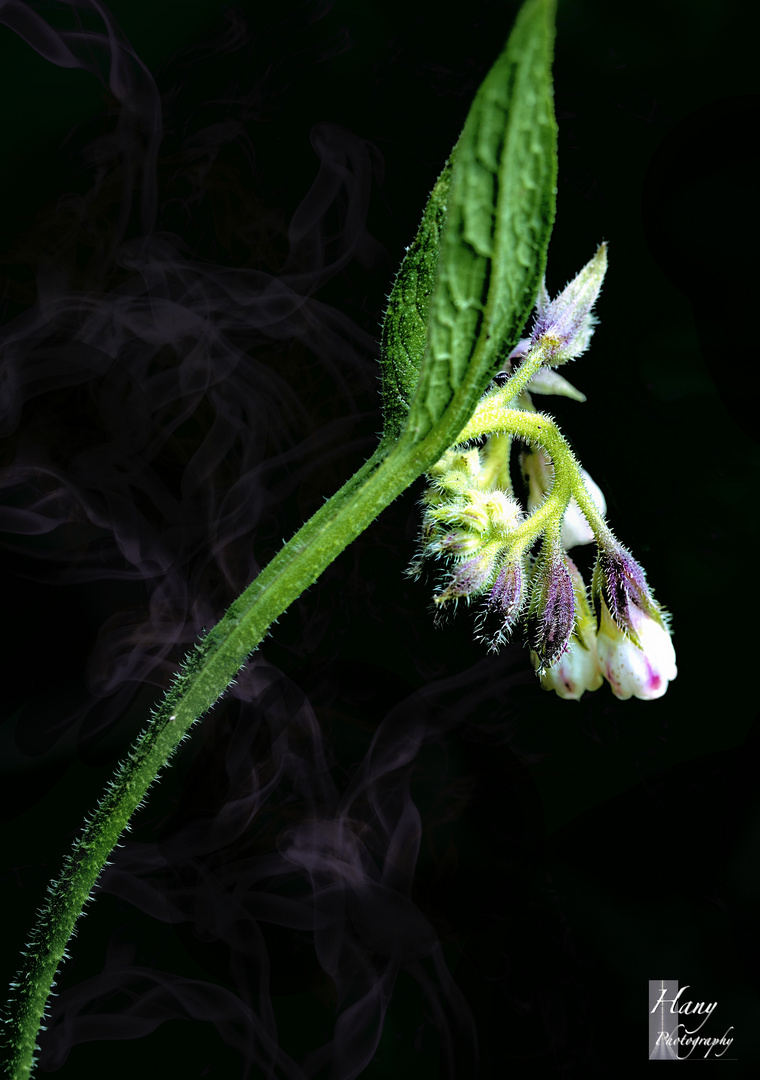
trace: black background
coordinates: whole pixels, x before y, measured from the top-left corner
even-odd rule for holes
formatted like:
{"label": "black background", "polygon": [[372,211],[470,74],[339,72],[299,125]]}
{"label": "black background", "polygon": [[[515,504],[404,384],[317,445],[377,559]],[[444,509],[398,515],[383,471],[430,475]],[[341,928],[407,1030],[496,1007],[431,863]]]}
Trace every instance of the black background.
{"label": "black background", "polygon": [[[430,585],[403,577],[416,540],[418,486],[401,497],[281,619],[253,662],[247,705],[229,699],[197,730],[136,820],[127,853],[133,882],[141,880],[141,854],[164,852],[165,869],[143,871],[155,894],[217,897],[213,876],[277,850],[285,832],[314,813],[309,799],[279,795],[236,844],[199,853],[192,840],[231,800],[230,762],[243,748],[264,776],[277,757],[265,734],[246,739],[264,711],[280,725],[314,711],[337,792],[348,789],[380,724],[399,741],[422,731],[423,746],[397,778],[421,813],[421,846],[410,905],[364,915],[398,932],[401,970],[367,1077],[638,1075],[647,1066],[647,981],[665,974],[691,986],[695,999],[718,1002],[710,1033],[734,1027],[733,1064],[714,1066],[753,1076],[760,1061],[757,1015],[760,805],[758,801],[756,321],[753,294],[756,206],[750,168],[757,114],[752,31],[746,4],[664,2],[639,7],[567,1],[559,8],[555,71],[560,160],[558,210],[546,277],[554,294],[607,239],[611,259],[592,348],[568,374],[588,403],[547,403],[607,496],[611,525],[646,567],[658,596],[672,612],[680,676],[660,702],[617,702],[606,687],[577,704],[541,692],[518,645],[486,658],[465,612],[439,631],[429,615]],[[251,344],[267,394],[248,414],[257,436],[253,459],[236,444],[216,483],[220,492],[245,457],[255,529],[230,541],[217,561],[196,552],[179,571],[191,585],[169,605],[178,626],[198,594],[205,622],[218,617],[254,569],[366,458],[380,425],[373,352],[388,286],[479,83],[508,33],[517,5],[474,1],[463,15],[420,3],[238,4],[120,0],[109,7],[163,94],[167,131],[158,165],[160,227],[181,234],[188,259],[276,274],[288,255],[287,227],[318,174],[314,128],[354,151],[353,219],[343,190],[324,212],[321,233],[327,265],[348,237],[346,264],[303,285],[320,306],[314,319],[338,328],[331,362],[302,329]],[[155,581],[108,577],[118,562],[100,533],[76,528],[59,493],[65,525],[39,537],[3,532],[3,970],[10,980],[35,909],[69,841],[193,636],[164,649],[165,665],[121,688],[120,714],[97,691],[126,653],[125,637],[104,638],[103,625],[145,625]],[[232,940],[271,958],[271,982],[248,1002],[255,1013],[272,1001],[290,1075],[352,1076],[348,1042],[333,1051],[334,1072],[297,1069],[333,1033],[336,991],[317,963],[310,935],[259,919],[260,940],[219,920],[148,916],[137,888],[108,889],[108,879],[73,944],[43,1047],[42,1067],[80,1078],[99,1075],[265,1076],[262,1061],[247,1065],[235,1029],[240,982]],[[93,247],[68,243],[58,198],[91,187],[85,148],[114,125],[114,100],[89,72],[54,67],[2,26],[1,266],[7,326],[37,301],[39,268],[66,264],[75,284],[98,294],[87,270]],[[4,429],[4,485],[11,508],[29,504],[13,468],[43,459],[65,476],[77,450],[109,444],[87,383],[61,387],[49,373]],[[208,157],[204,199],[183,213],[174,168],[197,131],[222,144],[217,125],[234,115],[244,131]],[[214,418],[202,404],[178,437],[144,466],[172,490]],[[412,960],[436,982],[415,912],[435,931],[459,992],[437,1018]],[[221,989],[192,1011],[182,993],[152,999],[151,971]],[[98,549],[102,575],[87,582],[66,579]],[[143,996],[145,1029],[118,1024]],[[56,26],[68,25],[64,4],[38,8]],[[341,930],[367,943],[373,937],[348,915]],[[160,511],[139,507],[160,532]],[[382,970],[383,944],[367,953]],[[223,34],[240,43],[221,56]],[[123,529],[138,520],[121,507]]]}

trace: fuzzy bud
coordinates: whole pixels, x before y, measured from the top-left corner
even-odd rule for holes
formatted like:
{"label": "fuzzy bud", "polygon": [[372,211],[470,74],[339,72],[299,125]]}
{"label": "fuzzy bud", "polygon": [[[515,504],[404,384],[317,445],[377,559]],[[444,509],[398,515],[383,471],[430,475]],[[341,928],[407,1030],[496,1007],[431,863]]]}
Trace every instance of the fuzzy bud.
{"label": "fuzzy bud", "polygon": [[602,244],[593,258],[554,300],[550,301],[544,285],[540,288],[536,303],[536,313],[530,341],[530,349],[540,349],[547,365],[554,367],[580,356],[588,347],[596,321],[591,311],[599,294],[607,266],[606,244]]}
{"label": "fuzzy bud", "polygon": [[574,628],[576,608],[573,585],[565,555],[559,542],[545,537],[542,549],[533,571],[529,612],[530,643],[536,658],[536,669],[541,674],[557,662],[567,649]]}
{"label": "fuzzy bud", "polygon": [[638,623],[636,612],[643,612],[665,629],[660,609],[649,588],[644,570],[627,549],[613,539],[600,544],[592,581],[592,594],[601,625],[601,605],[605,606],[620,630],[629,635],[633,643],[638,643],[636,627]]}
{"label": "fuzzy bud", "polygon": [[455,566],[447,583],[434,598],[435,605],[441,605],[451,600],[470,599],[477,597],[487,588],[495,572],[495,566],[494,553],[485,549]]}
{"label": "fuzzy bud", "polygon": [[479,452],[476,448],[469,451],[453,450],[449,449],[429,470],[428,477],[434,488],[439,491],[449,493],[457,493],[478,485],[481,466]]}
{"label": "fuzzy bud", "polygon": [[[589,606],[585,584],[579,571],[568,557],[567,563],[574,590],[576,609],[575,627],[567,649],[556,664],[541,674],[540,679],[543,689],[556,692],[562,699],[579,700],[586,691],[595,691],[603,684],[603,677],[600,670],[597,651],[596,621]],[[531,657],[534,667],[538,667],[538,656],[532,652]]]}
{"label": "fuzzy bud", "polygon": [[477,636],[482,640],[487,641],[489,650],[495,652],[507,641],[519,620],[526,602],[527,594],[523,556],[510,556],[505,559],[487,593]]}

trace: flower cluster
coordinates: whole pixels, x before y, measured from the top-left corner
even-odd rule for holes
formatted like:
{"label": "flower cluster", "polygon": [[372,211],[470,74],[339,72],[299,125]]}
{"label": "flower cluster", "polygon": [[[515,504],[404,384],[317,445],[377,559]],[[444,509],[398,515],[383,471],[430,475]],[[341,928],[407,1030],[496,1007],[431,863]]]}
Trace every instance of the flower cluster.
{"label": "flower cluster", "polygon": [[467,451],[449,450],[429,473],[430,486],[424,498],[423,541],[421,556],[412,569],[419,574],[424,559],[444,558],[451,569],[434,599],[440,610],[448,602],[485,596],[485,613],[499,618],[499,626],[491,645],[495,649],[507,638],[521,615],[526,597],[524,555],[514,548],[513,537],[524,515],[517,500],[507,490],[493,486],[493,476],[486,457],[478,448]]}
{"label": "flower cluster", "polygon": [[[580,355],[587,348],[595,322],[592,312],[606,269],[605,245],[553,302],[541,286],[531,337],[517,343],[463,434],[462,445],[448,451],[429,472],[424,504],[421,550],[411,570],[418,575],[426,561],[437,560],[447,568],[433,600],[439,612],[462,601],[479,603],[477,634],[495,651],[522,625],[527,637],[533,663],[543,687],[575,701],[607,680],[617,697],[652,699],[662,696],[677,672],[667,618],[648,587],[644,570],[612,534],[604,519],[606,508],[603,493],[573,455],[551,419],[534,408],[531,394],[560,394],[581,401],[586,399],[553,368]],[[568,550],[596,541],[597,553],[590,592]],[[515,497],[511,474],[512,442],[520,440],[519,462],[525,491],[521,501]]]}

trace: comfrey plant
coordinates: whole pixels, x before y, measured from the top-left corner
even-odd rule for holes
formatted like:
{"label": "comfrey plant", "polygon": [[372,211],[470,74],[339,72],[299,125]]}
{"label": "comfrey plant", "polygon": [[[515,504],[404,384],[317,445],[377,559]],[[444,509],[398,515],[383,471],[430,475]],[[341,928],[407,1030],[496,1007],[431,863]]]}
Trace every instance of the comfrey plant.
{"label": "comfrey plant", "polygon": [[[18,1080],[32,1074],[37,1035],[54,980],[79,916],[122,833],[180,742],[225,692],[278,617],[395,498],[424,473],[429,480],[417,568],[433,558],[449,567],[435,600],[439,610],[461,599],[481,602],[477,633],[496,649],[521,624],[526,627],[534,663],[544,685],[570,698],[597,687],[605,676],[618,696],[658,697],[676,673],[665,617],[648,588],[643,571],[605,525],[602,495],[580,467],[552,419],[532,409],[532,393],[579,394],[553,369],[584,352],[593,328],[592,310],[607,265],[604,247],[564,292],[551,302],[542,283],[555,206],[556,134],[551,88],[553,0],[527,0],[504,51],[478,91],[460,137],[429,198],[417,236],[409,248],[390,294],[381,347],[384,428],[379,447],[365,465],[297,532],[191,652],[169,690],[83,828],[41,908],[5,1013],[5,1074]],[[588,601],[585,584],[566,550],[593,537],[599,549]],[[510,483],[511,444],[520,442],[528,495],[522,507]],[[529,339],[520,337],[535,303],[536,313]]]}
{"label": "comfrey plant", "polygon": [[[428,471],[429,490],[425,493],[421,549],[411,571],[419,576],[426,560],[443,560],[450,568],[436,594],[434,603],[441,609],[460,600],[481,601],[477,632],[495,652],[522,622],[527,630],[533,663],[544,687],[567,699],[580,699],[584,692],[598,689],[606,677],[617,697],[660,698],[677,672],[667,618],[648,586],[643,569],[614,536],[604,520],[605,501],[601,490],[579,465],[550,417],[535,411],[530,392],[564,395],[582,401],[585,397],[552,369],[580,356],[589,345],[595,322],[592,312],[607,268],[606,245],[601,245],[593,259],[552,302],[541,282],[531,336],[518,342],[496,380],[501,383],[486,393],[461,436],[460,445],[451,449]],[[566,551],[596,539],[598,549],[591,590],[596,616],[591,611],[585,582]],[[527,486],[527,514],[514,495],[510,471],[510,454],[513,438],[535,448],[519,455]]]}

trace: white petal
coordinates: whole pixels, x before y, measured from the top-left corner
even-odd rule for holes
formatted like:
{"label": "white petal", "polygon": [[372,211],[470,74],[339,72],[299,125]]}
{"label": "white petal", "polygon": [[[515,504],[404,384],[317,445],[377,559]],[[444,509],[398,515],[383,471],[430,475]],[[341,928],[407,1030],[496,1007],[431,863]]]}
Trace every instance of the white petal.
{"label": "white petal", "polygon": [[652,700],[661,697],[666,692],[668,685],[677,675],[675,654],[670,634],[650,617],[638,609],[633,609],[635,628],[642,647],[638,647],[620,631],[604,608],[597,642],[600,668],[604,676],[610,683],[614,694],[623,701],[635,696],[644,700]]}

